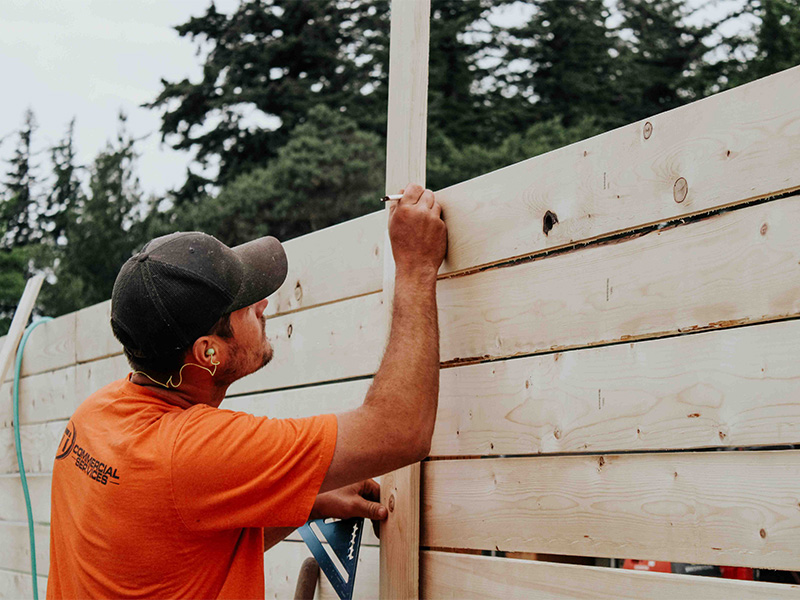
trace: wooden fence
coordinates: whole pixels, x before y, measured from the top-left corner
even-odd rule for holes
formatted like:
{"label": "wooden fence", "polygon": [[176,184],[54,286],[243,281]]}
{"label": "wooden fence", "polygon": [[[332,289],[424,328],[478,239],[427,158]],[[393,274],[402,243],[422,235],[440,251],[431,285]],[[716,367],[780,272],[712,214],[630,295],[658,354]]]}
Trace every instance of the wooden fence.
{"label": "wooden fence", "polygon": [[[800,68],[796,68],[439,191],[449,232],[449,251],[438,284],[442,368],[439,412],[431,457],[422,464],[419,586],[424,597],[617,598],[779,598],[800,596],[797,586],[735,581],[478,555],[476,550],[647,559],[800,571],[800,449],[800,378],[800,194]],[[383,291],[385,214],[379,212],[285,243],[291,268],[287,280],[271,301],[267,332],[276,349],[270,366],[234,385],[223,407],[278,417],[336,412],[360,405],[385,345],[386,309]],[[20,428],[34,506],[40,587],[44,590],[48,569],[50,474],[56,447],[72,410],[93,390],[129,372],[108,324],[108,302],[59,318],[38,328],[30,338],[23,364]],[[13,448],[10,383],[0,391],[0,597],[30,596],[31,581],[25,512]],[[267,597],[291,596],[306,548],[295,535],[266,554]],[[377,597],[379,552],[375,538],[367,538],[355,587],[357,597]]]}

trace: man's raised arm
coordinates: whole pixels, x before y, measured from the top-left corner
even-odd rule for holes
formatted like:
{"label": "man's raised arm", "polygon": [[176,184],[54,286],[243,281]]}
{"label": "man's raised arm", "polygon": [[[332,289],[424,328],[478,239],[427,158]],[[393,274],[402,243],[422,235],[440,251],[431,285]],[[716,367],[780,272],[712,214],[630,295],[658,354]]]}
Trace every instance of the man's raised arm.
{"label": "man's raised arm", "polygon": [[323,492],[388,472],[421,460],[429,454],[437,407],[439,383],[439,340],[436,289],[437,274],[445,254],[447,243],[446,227],[441,217],[441,210],[432,192],[417,185],[408,185],[399,203],[390,209],[389,232],[396,268],[396,279],[391,331],[385,354],[362,406],[355,410],[339,414],[336,450],[322,487]]}

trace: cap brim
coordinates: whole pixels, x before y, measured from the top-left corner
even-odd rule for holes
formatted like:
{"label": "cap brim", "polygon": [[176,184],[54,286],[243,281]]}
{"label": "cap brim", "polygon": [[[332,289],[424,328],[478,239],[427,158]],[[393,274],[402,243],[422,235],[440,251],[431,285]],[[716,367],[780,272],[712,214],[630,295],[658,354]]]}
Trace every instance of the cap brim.
{"label": "cap brim", "polygon": [[232,312],[260,301],[272,294],[282,285],[286,278],[288,270],[288,261],[284,250],[281,244],[275,237],[266,236],[232,248],[233,252],[237,254],[244,268],[242,284],[228,312]]}

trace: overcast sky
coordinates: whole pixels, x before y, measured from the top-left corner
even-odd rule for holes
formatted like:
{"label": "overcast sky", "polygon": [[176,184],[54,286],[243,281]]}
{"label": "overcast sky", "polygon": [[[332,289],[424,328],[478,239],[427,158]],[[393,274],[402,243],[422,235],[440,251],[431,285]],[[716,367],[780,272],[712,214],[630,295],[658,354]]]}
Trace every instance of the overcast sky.
{"label": "overcast sky", "polygon": [[[8,158],[13,152],[26,107],[33,108],[39,126],[33,146],[40,151],[62,139],[71,118],[76,117],[76,144],[80,164],[88,164],[116,131],[117,114],[121,108],[127,113],[129,129],[136,137],[148,136],[137,147],[141,155],[138,170],[144,191],[158,193],[182,183],[189,155],[171,150],[159,140],[160,117],[157,111],[140,108],[141,104],[152,101],[161,89],[160,78],[175,81],[188,77],[197,81],[202,73],[193,42],[178,36],[172,27],[205,12],[211,0],[0,0],[0,69],[4,89],[0,97],[0,158]],[[238,0],[216,0],[217,9],[229,13],[239,4]],[[47,166],[48,158],[42,153],[35,162]],[[720,0],[722,4],[737,4],[742,0]],[[710,0],[693,0],[703,4]]]}
{"label": "overcast sky", "polygon": [[[189,157],[173,151],[159,142],[160,117],[156,111],[140,108],[141,104],[153,100],[161,89],[160,79],[179,80],[185,77],[199,78],[201,71],[194,44],[178,36],[173,27],[186,21],[190,16],[203,14],[211,0],[0,0],[0,69],[4,88],[0,100],[0,156],[7,158],[12,154],[18,138],[13,133],[21,126],[26,108],[32,107],[39,126],[33,145],[40,150],[56,142],[64,135],[70,119],[76,118],[76,144],[81,164],[87,164],[116,132],[117,114],[121,108],[129,115],[129,130],[137,137],[150,135],[137,146],[141,154],[138,170],[144,190],[158,192],[181,182]],[[238,0],[216,0],[217,8],[227,11],[238,5]],[[47,164],[47,157],[42,155],[36,162]]]}

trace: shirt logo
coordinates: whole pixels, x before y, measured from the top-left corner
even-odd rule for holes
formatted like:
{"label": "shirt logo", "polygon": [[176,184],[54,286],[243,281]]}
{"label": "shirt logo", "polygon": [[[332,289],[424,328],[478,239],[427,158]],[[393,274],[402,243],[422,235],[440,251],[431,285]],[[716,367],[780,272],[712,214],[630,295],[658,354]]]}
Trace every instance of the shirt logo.
{"label": "shirt logo", "polygon": [[58,452],[55,458],[59,460],[66,458],[70,453],[75,444],[76,438],[76,433],[74,425],[71,420],[67,426],[60,442]]}
{"label": "shirt logo", "polygon": [[103,485],[111,484],[119,485],[119,476],[116,468],[95,456],[86,448],[76,444],[77,434],[75,426],[71,420],[66,428],[59,445],[56,460],[62,460],[72,455],[75,466],[84,473],[92,480]]}

